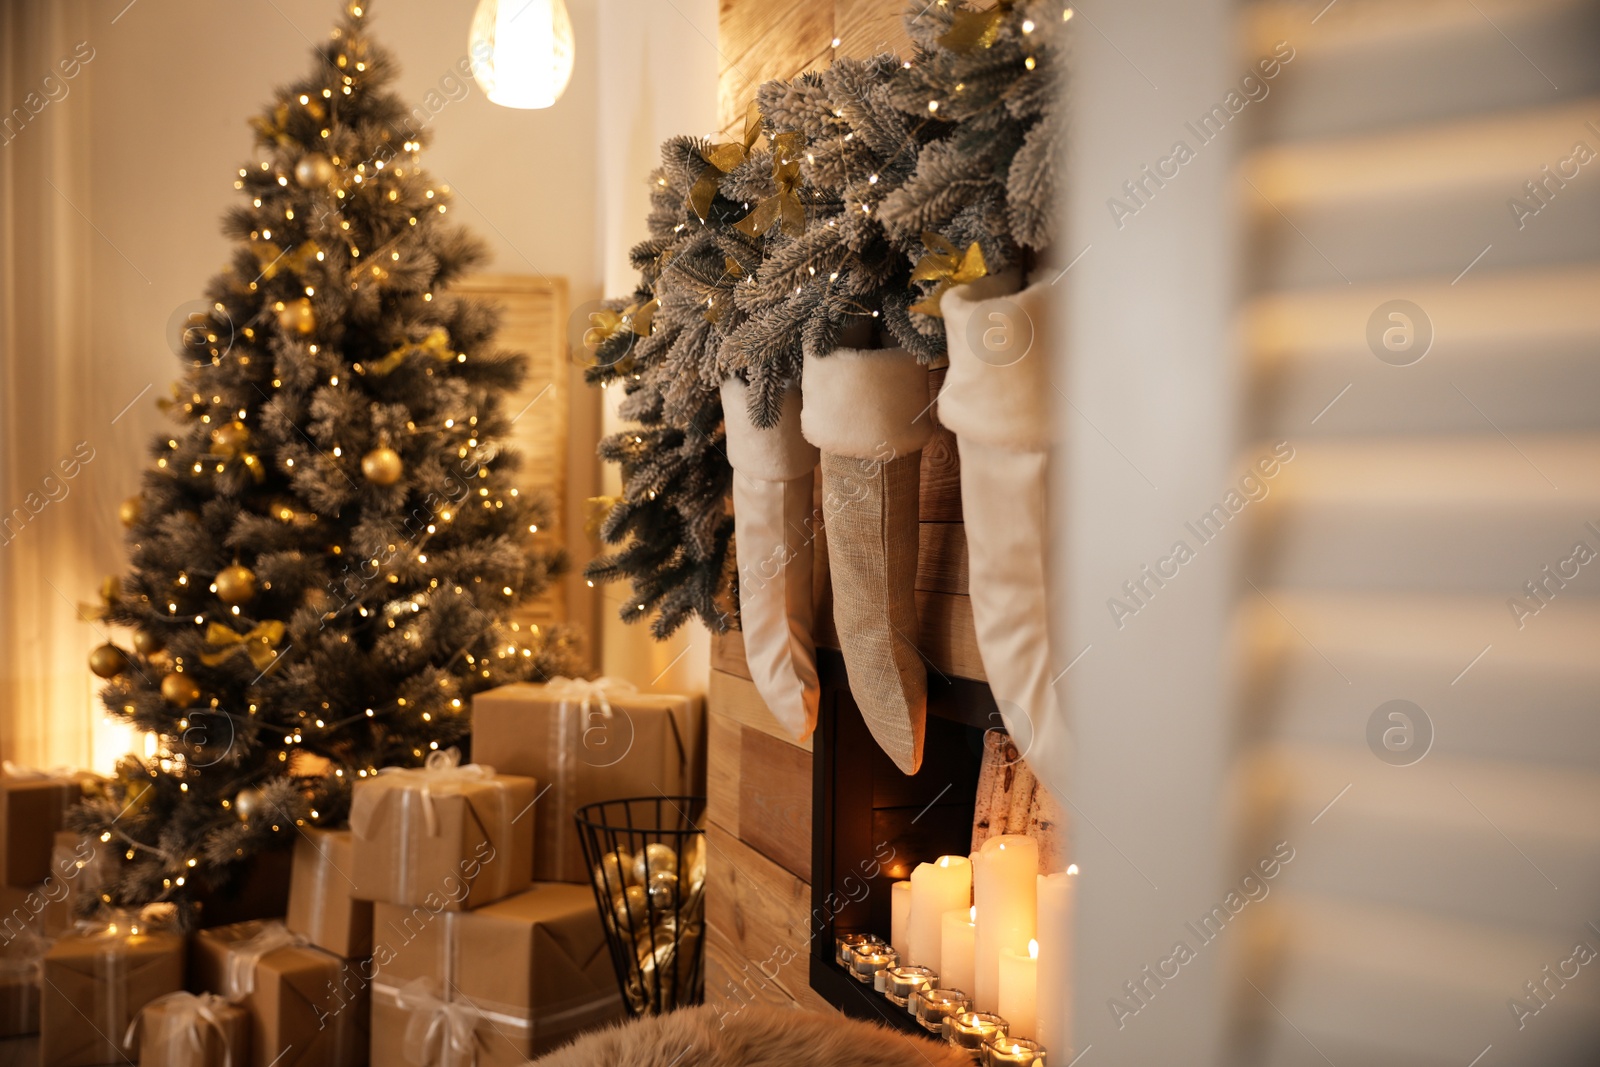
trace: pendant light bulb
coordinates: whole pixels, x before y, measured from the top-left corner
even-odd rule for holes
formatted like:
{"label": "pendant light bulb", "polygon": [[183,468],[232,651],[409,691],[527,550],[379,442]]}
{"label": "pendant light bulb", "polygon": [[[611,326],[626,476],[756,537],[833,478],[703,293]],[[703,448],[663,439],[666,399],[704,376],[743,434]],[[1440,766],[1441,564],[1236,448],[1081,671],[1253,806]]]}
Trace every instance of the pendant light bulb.
{"label": "pendant light bulb", "polygon": [[571,21],[564,0],[480,0],[474,15],[469,36],[469,49],[474,77],[491,102],[511,108],[538,109],[551,107],[565,90],[571,78],[574,61],[574,42]]}

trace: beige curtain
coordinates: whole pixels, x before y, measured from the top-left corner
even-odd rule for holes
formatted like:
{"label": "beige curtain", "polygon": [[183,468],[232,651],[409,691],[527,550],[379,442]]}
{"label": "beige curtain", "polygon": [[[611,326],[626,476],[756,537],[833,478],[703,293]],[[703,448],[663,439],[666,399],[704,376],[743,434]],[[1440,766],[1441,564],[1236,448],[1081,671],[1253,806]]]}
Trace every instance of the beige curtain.
{"label": "beige curtain", "polygon": [[80,0],[12,0],[0,9],[0,189],[0,756],[32,765],[93,764],[98,733],[101,764],[127,740],[103,726],[85,656],[103,637],[76,616],[79,600],[91,600],[104,570],[116,560],[115,479],[94,476],[109,466],[113,412],[101,412],[89,366],[89,269],[96,233],[80,210],[89,200],[88,85],[95,43]]}

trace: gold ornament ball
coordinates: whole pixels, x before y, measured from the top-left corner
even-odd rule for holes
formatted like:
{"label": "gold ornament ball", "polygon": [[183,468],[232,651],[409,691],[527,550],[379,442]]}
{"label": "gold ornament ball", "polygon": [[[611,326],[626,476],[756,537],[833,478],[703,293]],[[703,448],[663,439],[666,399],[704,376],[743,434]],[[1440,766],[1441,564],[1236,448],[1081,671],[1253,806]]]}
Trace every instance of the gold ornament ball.
{"label": "gold ornament ball", "polygon": [[124,527],[131,527],[138,523],[142,516],[142,499],[136,495],[127,498],[119,505],[118,514],[119,520]]}
{"label": "gold ornament ball", "polygon": [[173,672],[164,676],[160,687],[163,698],[177,708],[187,708],[201,697],[200,687],[188,676],[178,672]]}
{"label": "gold ornament ball", "polygon": [[129,664],[127,653],[116,645],[108,643],[94,649],[89,658],[89,665],[92,672],[99,677],[105,679],[113,678],[124,672]]}
{"label": "gold ornament ball", "polygon": [[135,632],[132,643],[136,652],[143,656],[148,657],[159,652],[165,647],[163,637],[151,631],[140,630]]}
{"label": "gold ornament ball", "polygon": [[241,421],[235,420],[213,430],[211,434],[212,441],[216,444],[231,451],[242,450],[250,441],[250,431],[247,425]]}
{"label": "gold ornament ball", "polygon": [[305,297],[286,303],[277,314],[279,326],[285,331],[305,335],[313,333],[317,327],[314,309],[310,300]]}
{"label": "gold ornament ball", "polygon": [[363,475],[371,482],[380,486],[392,486],[402,477],[403,466],[400,456],[392,448],[382,446],[367,453],[362,459],[361,464]]}
{"label": "gold ornament ball", "polygon": [[262,813],[265,809],[265,799],[261,790],[252,786],[241,790],[236,795],[233,802],[233,809],[238,818],[242,820],[247,820]]}
{"label": "gold ornament ball", "polygon": [[242,604],[252,599],[256,593],[256,577],[252,571],[242,565],[234,564],[218,573],[214,580],[217,597],[228,605]]}
{"label": "gold ornament ball", "polygon": [[294,171],[296,181],[301,187],[314,188],[328,185],[335,178],[335,170],[328,157],[320,153],[310,153],[300,159],[296,164]]}

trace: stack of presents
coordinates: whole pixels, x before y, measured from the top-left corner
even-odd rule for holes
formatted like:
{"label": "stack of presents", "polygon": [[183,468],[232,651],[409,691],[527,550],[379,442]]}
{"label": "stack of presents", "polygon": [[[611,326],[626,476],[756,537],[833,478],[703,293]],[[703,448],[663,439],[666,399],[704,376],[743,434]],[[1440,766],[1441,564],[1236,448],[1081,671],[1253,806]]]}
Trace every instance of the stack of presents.
{"label": "stack of presents", "polygon": [[198,929],[183,934],[159,915],[95,911],[109,845],[62,830],[64,813],[85,788],[85,776],[9,771],[0,782],[0,902],[0,1038],[38,1034],[41,1067],[136,1063],[164,1067],[450,1067],[519,1065],[625,1013],[573,814],[586,804],[625,796],[693,793],[701,777],[702,710],[692,698],[640,693],[614,686],[599,707],[555,685],[513,685],[478,695],[473,706],[473,764],[440,751],[422,768],[389,771],[357,781],[348,830],[298,829],[284,890],[251,893],[276,903],[263,917],[214,926],[202,905]]}

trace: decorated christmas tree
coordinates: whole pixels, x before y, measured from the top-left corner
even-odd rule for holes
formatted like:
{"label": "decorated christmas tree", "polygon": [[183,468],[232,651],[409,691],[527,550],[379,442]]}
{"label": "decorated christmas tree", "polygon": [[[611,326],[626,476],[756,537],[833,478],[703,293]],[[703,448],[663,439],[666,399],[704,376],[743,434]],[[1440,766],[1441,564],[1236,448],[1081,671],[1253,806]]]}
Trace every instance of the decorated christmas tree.
{"label": "decorated christmas tree", "polygon": [[106,618],[133,630],[132,650],[106,646],[93,656],[108,711],[154,741],[153,755],[125,757],[107,793],[78,808],[75,822],[125,857],[106,903],[188,902],[235,878],[258,850],[290,844],[299,826],[340,824],[352,781],[465,739],[472,693],[507,681],[577,672],[569,636],[511,622],[512,608],[542,590],[565,562],[546,530],[546,504],[514,488],[515,459],[498,442],[510,427],[498,401],[522,380],[523,357],[496,349],[493,310],[449,294],[447,285],[484,257],[481,247],[448,219],[450,192],[417,164],[427,137],[407,126],[407,108],[391,90],[395,64],[368,35],[363,0],[354,0],[304,77],[280,91],[253,124],[256,151],[234,182],[245,201],[224,223],[237,249],[185,329],[186,366],[167,408],[175,426],[155,442],[140,494],[125,505],[130,568],[108,598]]}

